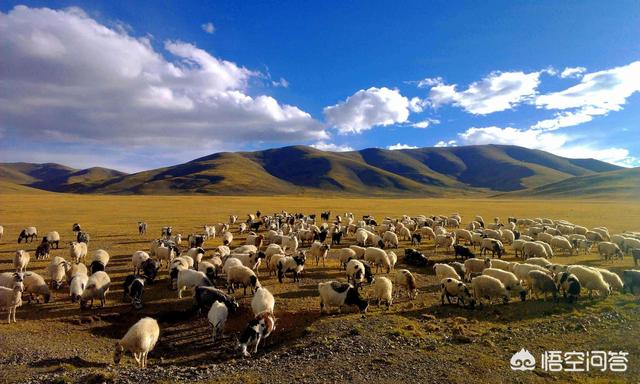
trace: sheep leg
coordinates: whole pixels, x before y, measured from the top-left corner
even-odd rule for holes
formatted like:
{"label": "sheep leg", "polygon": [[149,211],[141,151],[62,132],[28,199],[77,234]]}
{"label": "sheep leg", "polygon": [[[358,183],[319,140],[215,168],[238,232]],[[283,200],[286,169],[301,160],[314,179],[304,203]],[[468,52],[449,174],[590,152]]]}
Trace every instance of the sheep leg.
{"label": "sheep leg", "polygon": [[254,346],[253,352],[254,354],[257,353],[259,343],[261,339],[261,335],[259,333],[258,336]]}
{"label": "sheep leg", "polygon": [[14,306],[13,308],[12,315],[14,324],[15,323],[17,323],[16,318],[17,306]]}
{"label": "sheep leg", "polygon": [[11,314],[12,308],[8,308],[8,313],[7,311],[8,315],[7,324],[11,324]]}

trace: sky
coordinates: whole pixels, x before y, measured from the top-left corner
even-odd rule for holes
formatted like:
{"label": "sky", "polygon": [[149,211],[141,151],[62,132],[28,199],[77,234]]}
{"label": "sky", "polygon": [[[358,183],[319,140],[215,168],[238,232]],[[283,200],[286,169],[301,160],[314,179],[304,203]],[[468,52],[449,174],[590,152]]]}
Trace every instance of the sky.
{"label": "sky", "polygon": [[640,165],[640,1],[458,1],[317,1],[225,1],[171,1],[100,2],[94,1],[0,2],[0,162],[55,162],[79,168],[102,166],[132,172],[176,164],[216,152],[245,151],[301,144],[335,152],[374,147],[392,149],[483,144],[510,144],[545,150],[564,157],[598,159],[628,167]]}

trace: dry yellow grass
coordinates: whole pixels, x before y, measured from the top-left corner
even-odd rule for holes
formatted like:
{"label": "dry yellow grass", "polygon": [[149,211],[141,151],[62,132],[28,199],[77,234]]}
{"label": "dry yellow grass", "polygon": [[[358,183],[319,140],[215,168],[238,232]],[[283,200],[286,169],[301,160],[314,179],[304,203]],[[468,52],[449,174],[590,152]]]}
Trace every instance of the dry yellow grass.
{"label": "dry yellow grass", "polygon": [[[358,217],[366,213],[377,217],[460,212],[465,222],[480,213],[488,223],[497,215],[505,222],[508,216],[561,218],[589,227],[604,225],[613,233],[625,230],[640,230],[640,203],[608,201],[569,201],[470,199],[366,199],[287,197],[122,196],[72,195],[51,193],[20,195],[8,193],[3,195],[0,207],[0,225],[4,226],[5,236],[0,243],[0,272],[12,269],[10,260],[16,249],[23,248],[33,251],[37,243],[16,245],[18,230],[29,225],[36,225],[41,235],[51,230],[59,231],[65,246],[51,254],[67,257],[66,243],[72,239],[71,224],[78,221],[91,235],[90,251],[105,248],[113,257],[107,269],[113,281],[113,288],[105,309],[82,312],[67,299],[67,288],[55,294],[51,304],[26,305],[18,310],[19,323],[11,326],[0,325],[0,339],[4,341],[0,361],[10,361],[26,347],[35,350],[43,357],[34,363],[12,365],[11,374],[0,373],[0,380],[13,381],[36,374],[54,372],[60,363],[69,369],[104,369],[110,359],[102,351],[110,349],[114,338],[122,336],[128,325],[140,315],[120,300],[122,292],[121,283],[130,272],[130,256],[136,249],[148,250],[150,240],[158,237],[161,226],[172,225],[175,231],[184,234],[202,231],[202,225],[228,221],[228,214],[237,214],[241,220],[258,209],[267,214],[280,211],[314,213],[330,209],[333,215],[351,211]],[[470,374],[481,382],[490,380],[496,373],[490,367],[504,363],[521,342],[532,348],[623,348],[638,356],[640,348],[634,340],[638,335],[638,305],[630,295],[617,295],[605,301],[583,301],[574,309],[568,305],[538,302],[519,303],[471,312],[455,308],[441,309],[432,271],[411,268],[417,273],[421,293],[414,305],[402,298],[389,312],[373,309],[365,323],[355,314],[318,319],[317,281],[344,277],[334,260],[330,260],[325,268],[310,264],[300,285],[291,283],[289,278],[282,285],[261,270],[260,281],[274,293],[281,331],[273,336],[273,351],[299,345],[303,329],[309,338],[328,345],[341,338],[344,325],[355,324],[356,332],[371,333],[366,324],[384,324],[377,336],[403,340],[416,337],[421,347],[437,345],[438,351],[418,349],[415,356],[425,359],[449,358],[446,353],[459,354],[478,362],[468,367],[456,365],[448,381],[464,383]],[[176,300],[176,293],[167,288],[166,272],[162,271],[162,279],[145,293],[146,309],[142,312],[163,318],[163,337],[158,351],[152,355],[150,364],[198,365],[207,362],[231,362],[233,339],[226,340],[219,346],[212,346],[205,321],[180,317],[191,307],[191,299]],[[441,342],[458,315],[474,320],[466,326],[469,333],[488,340],[508,327],[534,328],[562,320],[590,319],[612,311],[621,313],[628,323],[611,330],[607,339],[597,334],[571,334],[571,344],[555,334],[544,335],[538,340],[524,340],[516,334],[510,341],[494,341],[490,344],[478,343],[462,347]],[[243,308],[238,317],[229,323],[229,332],[239,332],[250,316],[248,308],[250,297],[240,298]],[[585,256],[557,257],[554,262],[603,265],[595,253]],[[615,271],[631,267],[633,261],[627,259],[605,265]],[[29,269],[43,274],[48,261],[32,260]],[[147,236],[137,235],[137,220],[145,220],[149,226]],[[502,366],[498,373],[504,382],[514,381],[511,371]],[[427,241],[420,248],[430,257],[433,252],[433,244]],[[426,325],[421,315],[432,314],[437,318]],[[588,381],[581,377],[561,376],[564,381]],[[439,253],[436,260],[451,260],[451,253]],[[403,241],[397,252],[401,259],[408,242]],[[209,249],[221,243],[217,238],[206,243]],[[245,236],[237,236],[234,245],[241,245]],[[602,379],[617,381],[620,377],[604,375]],[[544,377],[532,376],[530,381],[547,381]],[[638,375],[640,368],[636,362],[631,372]],[[353,239],[347,239],[345,245],[353,243]],[[506,259],[514,259],[511,251]],[[235,381],[232,374],[226,380]]]}

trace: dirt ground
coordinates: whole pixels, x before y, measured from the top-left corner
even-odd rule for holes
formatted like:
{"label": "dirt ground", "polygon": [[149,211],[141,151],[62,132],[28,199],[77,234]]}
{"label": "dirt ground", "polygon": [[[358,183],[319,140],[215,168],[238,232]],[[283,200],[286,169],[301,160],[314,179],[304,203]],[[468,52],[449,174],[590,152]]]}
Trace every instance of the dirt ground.
{"label": "dirt ground", "polygon": [[[68,257],[67,243],[72,240],[71,224],[78,221],[91,236],[90,252],[102,248],[112,255],[106,270],[113,281],[105,309],[81,310],[69,300],[67,287],[53,293],[51,303],[25,304],[17,310],[18,324],[0,324],[0,382],[17,382],[204,382],[255,383],[378,382],[466,383],[470,381],[500,383],[563,382],[637,382],[640,377],[640,310],[638,296],[617,293],[604,300],[590,300],[584,295],[576,305],[538,300],[519,301],[472,310],[441,305],[436,278],[431,270],[409,267],[417,276],[420,293],[414,301],[401,296],[389,310],[372,305],[365,318],[355,312],[320,316],[317,282],[345,278],[336,260],[328,260],[325,267],[309,261],[299,284],[288,278],[281,284],[262,269],[258,278],[276,297],[277,329],[255,356],[242,359],[236,348],[238,335],[251,317],[250,296],[236,292],[242,308],[230,317],[224,338],[213,343],[208,322],[193,311],[193,298],[177,299],[177,292],[170,290],[165,269],[155,284],[146,288],[144,309],[137,311],[121,300],[123,279],[131,272],[131,254],[137,250],[148,250],[150,241],[159,235],[161,226],[172,225],[175,233],[189,234],[202,231],[202,225],[226,222],[229,214],[236,214],[242,219],[259,208],[265,215],[280,211],[314,213],[330,209],[334,215],[352,211],[357,218],[367,213],[378,217],[459,212],[465,223],[480,213],[488,222],[498,215],[504,222],[508,216],[561,218],[590,227],[605,224],[613,234],[625,230],[640,230],[640,203],[627,202],[434,199],[323,199],[283,197],[236,197],[84,196],[43,193],[39,195],[1,195],[0,224],[4,226],[4,237],[0,242],[0,272],[13,270],[12,257],[17,249],[27,249],[33,257],[27,269],[47,277],[45,270],[48,260],[35,261],[36,242],[18,245],[15,240],[20,229],[34,224],[41,235],[56,229],[62,236],[61,248],[51,255]],[[539,359],[543,351],[628,351],[628,372],[546,372],[539,368],[529,372],[512,372],[508,360],[523,347]],[[133,323],[147,315],[159,320],[162,337],[149,357],[149,369],[142,371],[136,368],[128,355],[118,367],[112,364],[113,345]],[[554,258],[555,262],[600,265],[617,272],[632,267],[632,259],[606,263],[594,254]],[[425,242],[418,248],[435,261],[453,261],[451,251],[434,253],[432,241]],[[148,222],[148,235],[138,236],[136,223],[140,220]],[[401,257],[409,242],[401,241],[397,268],[407,268]],[[220,237],[205,242],[208,251],[221,243]],[[244,236],[235,235],[233,245],[244,244]],[[353,244],[356,239],[346,238],[341,246]],[[508,246],[507,260],[516,260]]]}

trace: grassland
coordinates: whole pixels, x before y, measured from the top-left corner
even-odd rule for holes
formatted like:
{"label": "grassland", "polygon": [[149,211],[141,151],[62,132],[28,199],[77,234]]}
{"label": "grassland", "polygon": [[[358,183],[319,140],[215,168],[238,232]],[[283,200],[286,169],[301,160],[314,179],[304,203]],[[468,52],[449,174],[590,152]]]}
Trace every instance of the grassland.
{"label": "grassland", "polygon": [[[413,303],[401,297],[389,311],[372,307],[365,320],[355,313],[319,317],[316,287],[318,281],[343,278],[335,260],[329,260],[326,267],[309,265],[301,282],[280,284],[261,270],[259,279],[275,294],[278,329],[255,359],[239,359],[234,340],[250,316],[249,297],[239,297],[243,308],[228,322],[227,337],[213,345],[206,321],[191,312],[191,298],[179,300],[169,288],[166,274],[145,292],[146,307],[139,313],[121,301],[123,278],[130,273],[130,256],[136,249],[148,250],[149,241],[158,236],[160,227],[169,224],[182,234],[201,231],[202,225],[226,221],[229,214],[244,216],[259,209],[266,214],[283,210],[308,213],[329,210],[335,213],[371,214],[377,217],[458,212],[467,220],[479,213],[487,220],[500,216],[563,218],[585,226],[607,225],[612,233],[627,230],[640,230],[640,202],[548,200],[464,199],[367,199],[280,197],[120,196],[4,193],[0,207],[0,225],[4,226],[5,236],[0,242],[0,271],[12,270],[11,257],[18,247],[15,240],[21,227],[35,224],[41,233],[57,229],[65,242],[72,239],[71,224],[78,221],[91,235],[90,251],[103,247],[112,257],[107,269],[114,283],[106,308],[82,311],[68,300],[66,288],[56,293],[49,304],[26,304],[18,310],[18,324],[0,326],[0,382],[42,382],[56,377],[73,381],[173,382],[194,380],[201,382],[307,382],[330,381],[369,382],[522,382],[636,382],[640,374],[640,316],[637,296],[616,294],[605,300],[583,299],[576,305],[538,301],[501,305],[474,311],[440,306],[435,277],[430,270],[411,268],[418,276],[420,294]],[[622,350],[630,352],[629,371],[624,375],[607,372],[573,373],[515,373],[508,368],[510,355],[524,347],[538,355],[545,350]],[[151,315],[161,320],[162,338],[150,358],[150,369],[144,374],[131,367],[131,360],[125,360],[125,367],[115,368],[110,365],[112,344],[142,315]],[[557,262],[602,265],[617,272],[631,267],[631,259],[606,264],[595,254],[555,258]],[[435,260],[452,260],[450,252],[433,254],[433,244],[427,241],[419,248]],[[148,235],[139,237],[135,223],[144,219],[149,225]],[[29,269],[45,275],[46,261],[32,261]],[[67,256],[67,249],[54,250],[52,255]],[[209,249],[219,244],[219,238],[205,243]],[[401,255],[408,242],[402,242],[397,254]],[[238,236],[233,244],[243,244],[243,236]],[[36,242],[25,247],[33,253]]]}

